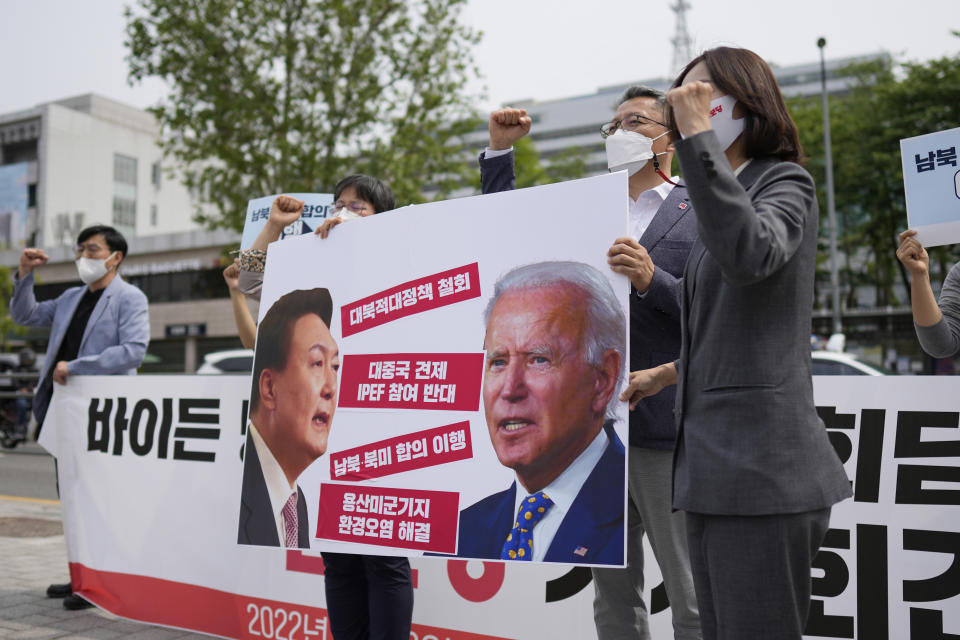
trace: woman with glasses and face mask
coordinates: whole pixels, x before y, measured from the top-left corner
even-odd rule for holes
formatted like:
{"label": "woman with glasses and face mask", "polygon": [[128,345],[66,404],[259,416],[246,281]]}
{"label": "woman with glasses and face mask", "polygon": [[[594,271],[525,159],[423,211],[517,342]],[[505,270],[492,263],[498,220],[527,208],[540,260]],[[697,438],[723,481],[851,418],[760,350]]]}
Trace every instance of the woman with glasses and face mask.
{"label": "woman with glasses and face mask", "polygon": [[[332,228],[344,222],[395,209],[395,199],[392,191],[386,183],[374,177],[354,173],[340,180],[335,187],[333,215],[327,219],[313,232],[326,239]],[[285,228],[299,219],[303,211],[304,202],[293,197],[280,195],[274,200],[266,224],[249,248],[240,252],[239,290],[244,294],[259,300],[267,246],[281,237]]]}
{"label": "woman with glasses and face mask", "polygon": [[849,480],[817,414],[813,400],[809,341],[817,244],[818,212],[814,182],[798,163],[803,159],[796,129],[772,73],[763,59],[748,50],[722,47],[705,52],[688,64],[669,91],[670,123],[684,138],[675,148],[696,216],[699,237],[686,263],[682,295],[682,345],[679,360],[634,373],[622,398],[632,403],[677,383],[678,436],[675,460],[673,506],[686,512],[688,541],[704,639],[801,639],[810,605],[812,560],[827,530],[832,505],[851,495]]}
{"label": "woman with glasses and face mask", "polygon": [[[413,590],[409,561],[406,557],[379,556],[323,552],[325,593],[332,635],[338,640],[409,640],[413,605]],[[351,175],[341,180],[334,189],[334,216],[328,219],[313,232],[325,239],[333,228],[341,223],[395,209],[393,190],[381,180],[366,175]],[[288,196],[280,196],[273,202],[267,223],[250,248],[240,253],[239,289],[258,300],[262,284],[267,245],[280,238],[284,228],[296,221],[303,212],[305,202]]]}

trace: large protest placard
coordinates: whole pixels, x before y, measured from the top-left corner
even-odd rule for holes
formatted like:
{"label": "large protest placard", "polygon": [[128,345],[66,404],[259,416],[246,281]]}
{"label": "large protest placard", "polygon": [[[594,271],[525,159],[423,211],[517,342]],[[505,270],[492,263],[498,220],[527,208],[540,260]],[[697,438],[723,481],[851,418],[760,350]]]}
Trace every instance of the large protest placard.
{"label": "large protest placard", "polygon": [[[102,608],[123,617],[232,638],[294,640],[330,640],[323,586],[323,564],[316,550],[286,550],[235,544],[237,510],[236,489],[248,379],[237,376],[76,376],[55,391],[40,443],[58,453],[62,512],[74,589]],[[813,592],[806,638],[926,640],[960,635],[960,580],[955,579],[960,548],[960,421],[956,406],[958,379],[954,377],[830,377],[814,378],[815,402],[854,488],[854,498],[833,506],[830,529],[813,566]],[[413,560],[415,599],[411,640],[595,640],[590,571],[584,567],[419,558]],[[646,546],[645,597],[650,613],[651,638],[672,637],[671,619],[655,557]]]}
{"label": "large protest placard", "polygon": [[[332,216],[333,202],[333,194],[303,193],[285,194],[304,201],[304,211],[298,220],[284,228],[280,235],[281,240],[312,233],[321,225],[326,218]],[[249,199],[241,240],[241,249],[249,248],[266,224],[272,203],[280,194]]]}
{"label": "large protest placard", "polygon": [[960,170],[957,152],[960,147],[960,127],[901,140],[901,150],[907,212],[909,228],[916,229],[918,240],[927,247],[956,243],[960,242]]}
{"label": "large protest placard", "polygon": [[[250,424],[237,539],[242,543],[367,553],[448,554],[466,558],[509,559],[623,566],[627,408],[616,400],[625,375],[629,281],[609,268],[605,255],[616,238],[627,234],[627,177],[622,173],[523,190],[408,207],[339,225],[326,240],[311,235],[270,245],[262,294],[250,409]],[[296,503],[298,532],[289,540],[278,513],[288,499]],[[492,305],[497,281],[508,291]]]}

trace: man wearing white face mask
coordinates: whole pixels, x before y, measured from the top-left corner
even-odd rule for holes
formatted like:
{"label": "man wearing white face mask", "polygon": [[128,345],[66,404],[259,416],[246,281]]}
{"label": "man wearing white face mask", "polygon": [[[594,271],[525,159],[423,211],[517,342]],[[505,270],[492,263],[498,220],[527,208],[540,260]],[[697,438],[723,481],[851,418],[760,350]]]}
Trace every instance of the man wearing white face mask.
{"label": "man wearing white face mask", "polygon": [[[127,243],[121,234],[110,226],[96,225],[83,230],[78,236],[76,248],[78,277],[85,285],[71,288],[55,299],[38,302],[34,294],[34,269],[48,261],[48,255],[40,248],[25,248],[21,255],[10,303],[11,317],[20,325],[51,328],[46,358],[33,401],[33,412],[41,427],[53,393],[53,384],[67,385],[71,375],[134,374],[144,358],[149,340],[148,299],[139,289],[117,277],[117,268],[127,254]],[[92,605],[72,594],[72,586],[68,583],[51,585],[47,592],[47,596],[64,598],[64,608],[79,609]]]}
{"label": "man wearing white face mask", "polygon": [[[680,303],[681,277],[685,261],[696,237],[696,220],[684,186],[669,176],[673,153],[672,133],[666,125],[664,93],[642,86],[631,86],[624,93],[610,122],[601,127],[610,171],[628,170],[630,236],[617,238],[608,252],[608,262],[613,270],[628,276],[632,284],[630,303],[630,366],[653,366],[674,360],[680,354]],[[649,639],[647,608],[643,600],[643,536],[646,532],[663,575],[677,640],[699,639],[701,635],[682,514],[671,512],[671,470],[676,429],[673,417],[674,395],[644,399],[630,414],[629,492],[627,569],[593,569],[595,592],[594,615],[599,640],[630,638]],[[490,145],[480,157],[483,194],[515,188],[512,144],[530,131],[531,121],[523,109],[501,109],[490,115]]]}

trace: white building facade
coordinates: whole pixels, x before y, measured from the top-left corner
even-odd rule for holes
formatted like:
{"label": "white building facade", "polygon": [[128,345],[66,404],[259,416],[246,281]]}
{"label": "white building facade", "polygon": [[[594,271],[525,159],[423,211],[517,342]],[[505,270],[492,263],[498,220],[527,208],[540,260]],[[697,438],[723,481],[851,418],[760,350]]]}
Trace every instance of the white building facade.
{"label": "white building facade", "polygon": [[[195,200],[164,162],[158,142],[160,130],[153,114],[91,93],[0,115],[0,180],[6,168],[22,179],[10,188],[26,190],[25,225],[14,225],[19,237],[0,245],[0,264],[16,269],[23,245],[41,247],[51,256],[48,263],[37,269],[37,299],[53,298],[78,282],[73,250],[79,230],[98,223],[113,226],[126,237],[130,249],[119,273],[144,291],[150,302],[151,338],[147,371],[192,372],[208,351],[239,347],[229,296],[221,271],[229,260],[224,251],[239,244],[240,234],[229,231],[206,231],[194,222]],[[18,341],[43,351],[46,347],[47,332],[33,330]]]}
{"label": "white building facade", "polygon": [[151,113],[93,94],[88,94],[36,106],[31,109],[0,115],[0,165],[27,162],[32,196],[27,218],[26,236],[31,244],[43,247],[72,245],[79,229],[94,224],[107,224],[116,228],[129,238],[189,231],[199,228],[192,220],[194,204],[186,188],[166,171],[158,144],[159,128]]}

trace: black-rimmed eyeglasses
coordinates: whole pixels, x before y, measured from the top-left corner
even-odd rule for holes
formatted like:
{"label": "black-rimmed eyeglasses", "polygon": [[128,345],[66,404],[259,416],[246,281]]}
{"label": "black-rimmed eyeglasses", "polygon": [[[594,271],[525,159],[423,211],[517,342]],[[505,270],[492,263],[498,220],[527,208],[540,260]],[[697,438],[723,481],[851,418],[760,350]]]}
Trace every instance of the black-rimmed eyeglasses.
{"label": "black-rimmed eyeglasses", "polygon": [[600,130],[602,138],[606,138],[614,133],[621,128],[630,131],[637,131],[640,127],[652,124],[660,126],[669,129],[666,124],[660,122],[639,114],[632,114],[621,120],[614,120],[601,126]]}

